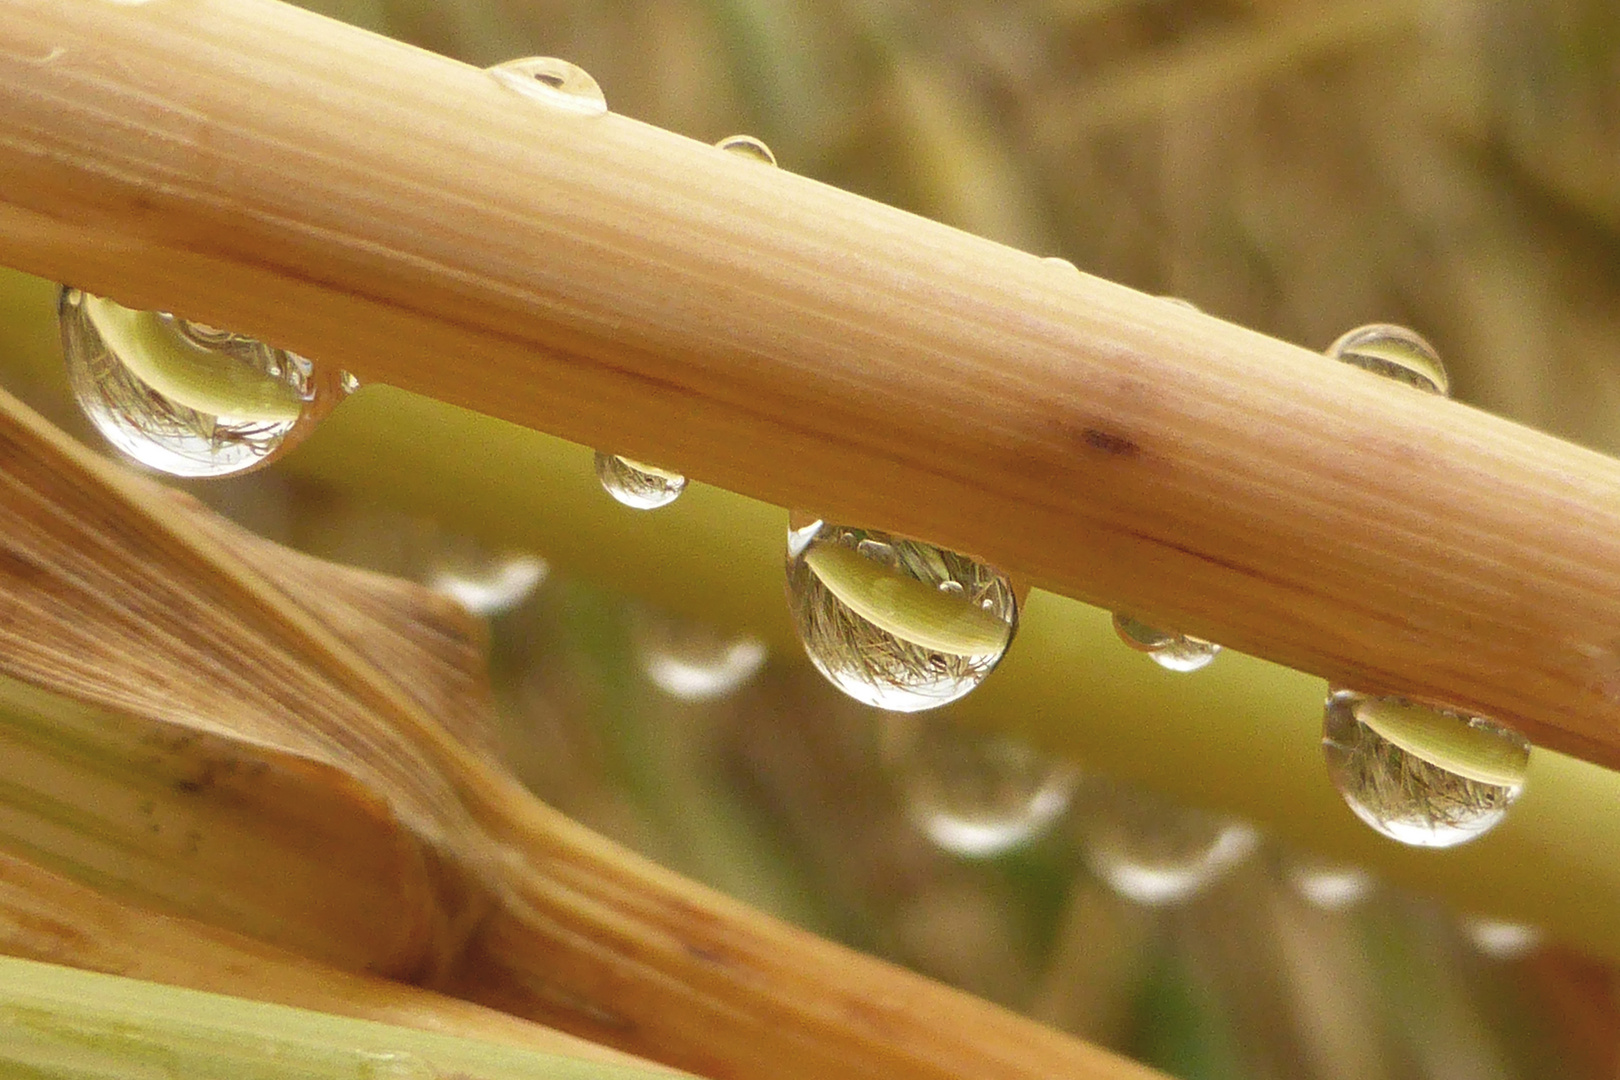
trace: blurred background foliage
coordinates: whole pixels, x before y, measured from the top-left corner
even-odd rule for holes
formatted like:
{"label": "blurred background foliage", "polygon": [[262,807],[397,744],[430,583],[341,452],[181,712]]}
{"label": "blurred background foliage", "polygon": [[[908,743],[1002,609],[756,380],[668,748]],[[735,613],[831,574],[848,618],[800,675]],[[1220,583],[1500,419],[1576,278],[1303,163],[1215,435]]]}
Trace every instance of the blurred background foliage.
{"label": "blurred background foliage", "polygon": [[[1459,399],[1610,453],[1620,452],[1620,7],[1607,0],[1020,0],[308,0],[311,9],[482,66],[525,55],[560,55],[593,73],[616,111],[708,142],[742,130],[765,139],[784,167],[1157,294],[1181,296],[1220,316],[1317,349],[1360,322],[1411,324],[1440,348]],[[1611,973],[1551,947],[1524,949],[1386,888],[1336,910],[1297,887],[1302,858],[1272,846],[1206,877],[1180,904],[1141,904],[1099,865],[1096,821],[1150,820],[1128,843],[1196,849],[1218,827],[1092,777],[1081,777],[1072,808],[1043,833],[995,858],[968,858],[930,839],[909,765],[886,754],[875,714],[842,699],[795,656],[775,656],[734,691],[697,701],[670,694],[649,673],[683,651],[713,664],[726,642],[558,568],[491,620],[491,657],[507,757],[530,785],[565,812],[673,867],[801,924],[928,973],[1189,1078],[1480,1078],[1616,1075],[1617,1027]],[[271,471],[194,490],[263,534],[330,557],[428,581],[485,576],[500,559],[444,525],[358,502],[307,479]],[[76,431],[54,381],[20,366],[16,389]],[[30,315],[8,331],[8,347],[48,355],[52,330]],[[41,286],[7,277],[0,306],[35,311]]]}

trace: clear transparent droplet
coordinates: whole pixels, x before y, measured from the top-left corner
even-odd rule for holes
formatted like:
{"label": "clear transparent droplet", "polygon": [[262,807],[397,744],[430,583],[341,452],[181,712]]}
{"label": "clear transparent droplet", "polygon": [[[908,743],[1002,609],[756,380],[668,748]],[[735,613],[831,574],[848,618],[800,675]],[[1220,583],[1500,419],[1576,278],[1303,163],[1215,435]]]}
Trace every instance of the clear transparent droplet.
{"label": "clear transparent droplet", "polygon": [[340,372],[323,372],[305,358],[249,338],[165,313],[133,310],[73,288],[63,288],[59,298],[59,320],[70,387],[90,422],[119,452],[155,470],[181,477],[221,477],[264,465],[301,440],[343,395]]}
{"label": "clear transparent droplet", "polygon": [[341,371],[339,378],[341,391],[346,395],[350,395],[358,391],[361,385],[360,381],[357,376],[347,371]]}
{"label": "clear transparent droplet", "polygon": [[1375,886],[1375,880],[1371,874],[1359,867],[1313,856],[1295,855],[1284,859],[1283,871],[1288,884],[1300,897],[1313,906],[1326,911],[1346,910],[1360,903],[1370,895]]}
{"label": "clear transparent droplet", "polygon": [[656,687],[673,697],[687,701],[704,701],[724,697],[744,685],[760,671],[768,656],[767,648],[759,639],[745,635],[725,634],[704,623],[640,609],[632,619],[631,634],[634,651],[642,671]]}
{"label": "clear transparent droplet", "polygon": [[533,57],[512,60],[487,69],[489,74],[508,87],[554,108],[589,116],[606,114],[608,107],[603,92],[592,76],[571,62],[552,57]]}
{"label": "clear transparent droplet", "polygon": [[1061,271],[1079,274],[1080,270],[1073,262],[1065,258],[1057,256],[1046,256],[1042,261],[1047,265]]}
{"label": "clear transparent droplet", "polygon": [[509,554],[501,557],[458,557],[445,559],[427,580],[428,587],[456,601],[473,614],[488,617],[513,609],[530,596],[544,581],[549,572],[549,565],[543,558],[529,554]]}
{"label": "clear transparent droplet", "polygon": [[1148,792],[1101,780],[1085,798],[1080,825],[1085,858],[1089,868],[1121,897],[1146,907],[1180,904],[1201,892],[1249,857],[1258,846],[1258,836],[1252,827],[1230,818],[1178,806]]}
{"label": "clear transparent droplet", "polygon": [[1478,951],[1492,959],[1503,960],[1519,959],[1532,953],[1541,945],[1544,935],[1540,929],[1531,925],[1475,916],[1463,919],[1461,924],[1464,934]]}
{"label": "clear transparent droplet", "polygon": [[[1016,630],[1018,601],[1005,575],[966,556],[931,545],[875,531],[817,522],[789,532],[787,584],[791,615],[812,663],[838,688],[859,702],[892,711],[911,712],[937,707],[959,699],[981,683],[1006,652]],[[940,588],[944,582],[957,582],[960,592]]]}
{"label": "clear transparent droplet", "polygon": [[1145,653],[1156,663],[1167,670],[1182,673],[1197,671],[1207,666],[1221,650],[1220,645],[1189,635],[1160,630],[1127,615],[1116,612],[1113,616],[1114,629],[1121,640],[1132,649]]}
{"label": "clear transparent droplet", "polygon": [[1443,364],[1434,348],[1414,331],[1393,324],[1372,324],[1348,331],[1325,350],[1328,356],[1431,393],[1445,395],[1449,394],[1449,382]]}
{"label": "clear transparent droplet", "polygon": [[603,489],[621,504],[634,509],[649,510],[660,508],[674,502],[686,488],[687,480],[682,474],[642,463],[626,457],[597,451],[595,458],[595,468]]}
{"label": "clear transparent droplet", "polygon": [[763,141],[753,136],[739,134],[724,138],[716,142],[717,148],[775,167],[778,163],[773,153]]}
{"label": "clear transparent droplet", "polygon": [[906,814],[913,824],[941,849],[963,858],[987,858],[1018,848],[1041,836],[1069,807],[1078,777],[1075,769],[1011,738],[968,729],[944,717],[887,713],[879,718],[879,757],[892,778]]}
{"label": "clear transparent droplet", "polygon": [[1167,303],[1189,310],[1201,313],[1201,309],[1195,304],[1190,301],[1180,297],[1166,295],[1158,298]]}
{"label": "clear transparent droplet", "polygon": [[1447,848],[1472,840],[1495,827],[1522,792],[1530,755],[1530,743],[1519,733],[1485,718],[1468,716],[1390,697],[1374,697],[1337,689],[1328,696],[1324,717],[1323,748],[1331,779],[1354,813],[1382,835],[1411,846]]}

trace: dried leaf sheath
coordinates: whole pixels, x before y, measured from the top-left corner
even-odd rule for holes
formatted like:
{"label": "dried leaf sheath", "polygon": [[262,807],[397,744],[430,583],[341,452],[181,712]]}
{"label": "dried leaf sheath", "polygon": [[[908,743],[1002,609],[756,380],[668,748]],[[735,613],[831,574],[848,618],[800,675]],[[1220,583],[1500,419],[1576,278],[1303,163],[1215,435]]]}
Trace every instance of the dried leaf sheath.
{"label": "dried leaf sheath", "polygon": [[[0,672],[127,717],[139,725],[217,739],[234,753],[347,776],[348,813],[362,819],[369,795],[377,829],[397,824],[406,855],[392,877],[354,886],[399,932],[375,943],[376,953],[324,954],[345,966],[407,975],[651,1058],[720,1078],[1128,1077],[1148,1071],[993,1006],[794,930],[624,852],[532,799],[477,746],[478,713],[464,664],[476,651],[470,631],[407,587],[291,556],[184,508],[175,497],[92,456],[7,397],[0,400]],[[250,925],[208,895],[156,896],[149,889],[140,900],[300,947],[294,925],[312,916],[306,895]],[[355,873],[346,844],[326,843],[316,832],[282,846],[286,860]],[[463,673],[444,680],[395,682],[413,649]],[[214,783],[196,793],[228,802],[265,794]],[[407,645],[401,613],[414,625],[425,614],[436,632]],[[111,873],[93,883],[115,894],[135,888]]]}

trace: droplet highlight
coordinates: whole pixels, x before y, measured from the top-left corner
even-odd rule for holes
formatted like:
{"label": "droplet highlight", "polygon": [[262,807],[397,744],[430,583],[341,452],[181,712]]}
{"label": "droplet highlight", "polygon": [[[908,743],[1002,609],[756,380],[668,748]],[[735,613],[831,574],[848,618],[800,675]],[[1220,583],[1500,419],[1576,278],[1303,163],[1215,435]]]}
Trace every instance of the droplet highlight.
{"label": "droplet highlight", "polygon": [[1341,911],[1350,909],[1365,900],[1375,888],[1375,880],[1371,874],[1358,867],[1312,856],[1296,855],[1285,859],[1283,866],[1284,877],[1295,893],[1312,906],[1325,911]]}
{"label": "droplet highlight", "polygon": [[790,610],[800,638],[814,666],[844,693],[865,704],[890,711],[911,712],[938,707],[959,699],[980,684],[1003,657],[1016,631],[1019,604],[1007,576],[969,557],[928,544],[883,533],[816,521],[788,533],[787,586]]}
{"label": "droplet highlight", "polygon": [[603,115],[609,110],[605,96],[594,78],[581,68],[565,60],[552,57],[530,57],[505,62],[486,69],[497,81],[522,94],[557,109],[587,116]]}
{"label": "droplet highlight", "polygon": [[726,137],[716,142],[716,148],[775,167],[778,163],[772,151],[762,140],[752,136],[739,134]]}
{"label": "droplet highlight", "polygon": [[363,1052],[358,1072],[359,1080],[440,1080],[440,1073],[416,1056],[403,1052]]}
{"label": "droplet highlight", "polygon": [[71,287],[60,292],[58,312],[69,383],[78,403],[94,427],[120,453],[155,470],[180,477],[221,477],[263,466],[300,441],[343,395],[341,372],[321,372],[310,360],[250,338],[161,312],[135,310]]}
{"label": "droplet highlight", "polygon": [[1100,781],[1085,800],[1080,822],[1084,856],[1088,867],[1120,897],[1140,905],[1153,907],[1180,904],[1199,894],[1248,858],[1258,848],[1258,833],[1245,823],[1203,811],[1176,806],[1145,791]]}
{"label": "droplet highlight", "polygon": [[642,671],[653,684],[671,697],[692,702],[712,700],[728,696],[752,679],[764,665],[769,653],[764,643],[752,636],[725,634],[707,624],[641,609],[632,617],[631,636],[633,650]]}
{"label": "droplet highlight", "polygon": [[908,819],[939,848],[961,858],[990,858],[1016,849],[1040,838],[1069,807],[1078,778],[1075,769],[1011,738],[967,729],[945,717],[888,713],[879,717],[879,758],[890,775]]}
{"label": "droplet highlight", "polygon": [[639,462],[623,456],[597,451],[595,458],[595,467],[598,478],[604,490],[622,505],[639,510],[650,510],[660,508],[674,502],[686,488],[687,480],[682,474]]}
{"label": "droplet highlight", "polygon": [[461,558],[445,561],[428,577],[428,587],[452,599],[474,615],[489,617],[515,608],[530,596],[543,583],[549,572],[549,565],[542,557],[526,554],[511,554],[480,559]]}
{"label": "droplet highlight", "polygon": [[1503,920],[1475,916],[1463,919],[1461,925],[1463,932],[1473,946],[1483,955],[1496,960],[1511,960],[1523,958],[1538,949],[1545,937],[1539,927]]}
{"label": "droplet highlight", "polygon": [[1473,840],[1497,826],[1522,792],[1532,747],[1520,733],[1490,720],[1417,704],[1396,697],[1374,697],[1337,689],[1328,696],[1324,716],[1323,747],[1330,777],[1352,811],[1378,833],[1409,846],[1447,848]]}
{"label": "droplet highlight", "polygon": [[1186,673],[1197,671],[1209,665],[1222,648],[1218,644],[1188,635],[1157,629],[1130,616],[1114,612],[1112,625],[1121,641],[1134,650],[1144,653],[1162,668],[1173,672]]}
{"label": "droplet highlight", "polygon": [[1443,364],[1433,346],[1412,330],[1392,324],[1370,324],[1352,330],[1337,339],[1326,351],[1327,356],[1430,393],[1449,395],[1449,381]]}

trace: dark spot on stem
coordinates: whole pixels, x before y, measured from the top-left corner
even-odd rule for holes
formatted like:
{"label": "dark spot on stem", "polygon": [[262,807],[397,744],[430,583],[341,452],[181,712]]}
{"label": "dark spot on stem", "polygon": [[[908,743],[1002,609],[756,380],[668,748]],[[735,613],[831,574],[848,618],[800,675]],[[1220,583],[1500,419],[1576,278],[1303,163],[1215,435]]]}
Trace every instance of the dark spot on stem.
{"label": "dark spot on stem", "polygon": [[1140,447],[1132,440],[1123,436],[1093,428],[1086,428],[1082,434],[1083,441],[1092,448],[1114,456],[1134,457],[1140,453]]}

